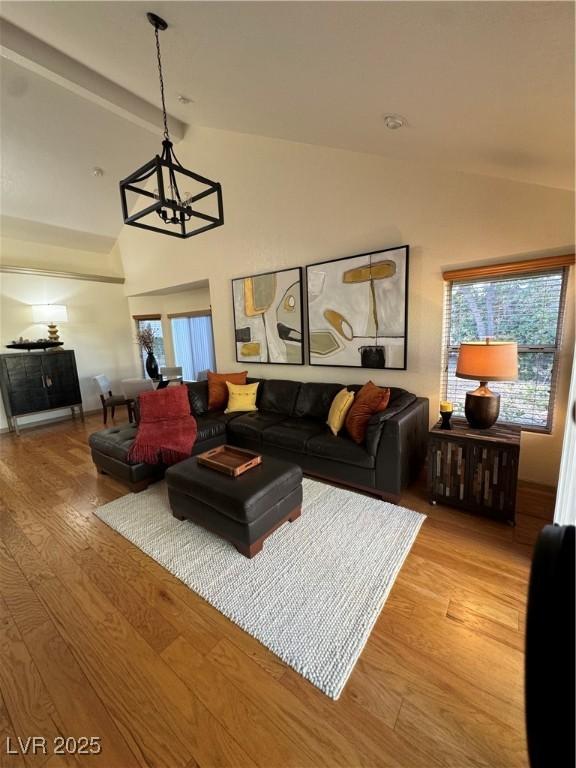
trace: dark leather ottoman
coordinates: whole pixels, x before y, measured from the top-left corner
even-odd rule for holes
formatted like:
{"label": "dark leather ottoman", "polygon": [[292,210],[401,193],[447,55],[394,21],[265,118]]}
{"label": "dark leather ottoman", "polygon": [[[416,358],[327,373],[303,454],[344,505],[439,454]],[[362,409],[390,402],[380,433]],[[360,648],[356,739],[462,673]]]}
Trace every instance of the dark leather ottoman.
{"label": "dark leather ottoman", "polygon": [[264,541],[274,530],[287,521],[291,522],[297,519],[301,512],[302,496],[302,469],[297,465],[264,455],[262,464],[238,477],[234,478],[198,464],[196,458],[188,459],[169,468],[165,475],[173,515],[180,520],[189,519],[231,542],[239,552],[249,558],[261,551]]}

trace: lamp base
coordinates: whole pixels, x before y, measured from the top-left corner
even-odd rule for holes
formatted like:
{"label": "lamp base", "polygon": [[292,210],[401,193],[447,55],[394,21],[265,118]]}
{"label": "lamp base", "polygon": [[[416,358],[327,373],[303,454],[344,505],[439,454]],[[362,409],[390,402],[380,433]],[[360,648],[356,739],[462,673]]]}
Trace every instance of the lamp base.
{"label": "lamp base", "polygon": [[480,382],[480,386],[476,390],[466,393],[465,406],[465,415],[467,420],[471,427],[478,429],[488,429],[497,421],[500,409],[500,395],[491,391],[488,387],[486,382]]}
{"label": "lamp base", "polygon": [[56,324],[50,323],[48,326],[48,337],[51,342],[56,342],[60,341],[58,328]]}

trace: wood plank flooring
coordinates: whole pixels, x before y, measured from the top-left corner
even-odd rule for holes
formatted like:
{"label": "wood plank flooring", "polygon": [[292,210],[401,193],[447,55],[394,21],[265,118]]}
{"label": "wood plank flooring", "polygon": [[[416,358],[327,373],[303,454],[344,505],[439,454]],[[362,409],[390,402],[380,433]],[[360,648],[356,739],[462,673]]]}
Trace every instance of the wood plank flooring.
{"label": "wood plank flooring", "polygon": [[[273,768],[319,766],[394,768],[526,768],[523,711],[523,639],[531,540],[550,515],[553,501],[544,489],[530,488],[519,495],[524,511],[516,529],[427,503],[423,486],[406,493],[401,503],[429,515],[340,701],[330,700],[172,576],[94,516],[93,509],[127,492],[113,479],[95,474],[87,445],[87,435],[101,426],[93,415],[85,423],[67,422],[26,430],[21,437],[0,436],[0,767],[190,768]],[[100,737],[102,752],[97,755],[53,755],[52,740],[57,736]],[[48,754],[6,754],[6,737],[15,745],[17,737],[45,736]]]}

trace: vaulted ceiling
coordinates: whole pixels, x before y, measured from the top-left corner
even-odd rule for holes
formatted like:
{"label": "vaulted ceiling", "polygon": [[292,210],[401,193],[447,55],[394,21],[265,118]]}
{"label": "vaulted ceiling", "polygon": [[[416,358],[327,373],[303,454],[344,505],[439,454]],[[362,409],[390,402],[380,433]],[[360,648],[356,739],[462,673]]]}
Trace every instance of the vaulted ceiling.
{"label": "vaulted ceiling", "polygon": [[[183,122],[421,161],[449,168],[563,188],[574,188],[574,4],[566,2],[3,2],[2,17],[66,55],[147,102],[158,105],[158,91],[152,32],[144,14],[151,10],[161,14],[171,25],[162,37],[169,112]],[[2,213],[9,216],[114,237],[121,228],[116,181],[158,150],[158,134],[68,87],[12,56],[12,61],[2,60]],[[382,115],[397,112],[406,118],[408,127],[394,131],[385,128]],[[94,165],[106,169],[103,177],[92,176]],[[181,93],[192,101],[184,106],[176,98]]]}

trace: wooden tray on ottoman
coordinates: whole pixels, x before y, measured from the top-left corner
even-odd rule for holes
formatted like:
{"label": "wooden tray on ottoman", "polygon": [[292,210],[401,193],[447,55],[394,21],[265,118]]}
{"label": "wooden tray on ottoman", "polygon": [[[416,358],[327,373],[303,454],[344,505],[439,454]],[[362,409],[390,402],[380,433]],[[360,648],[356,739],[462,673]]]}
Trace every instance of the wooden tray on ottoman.
{"label": "wooden tray on ottoman", "polygon": [[197,456],[197,463],[233,477],[239,476],[251,469],[262,463],[262,456],[252,451],[247,450],[227,445],[223,445],[213,449]]}

